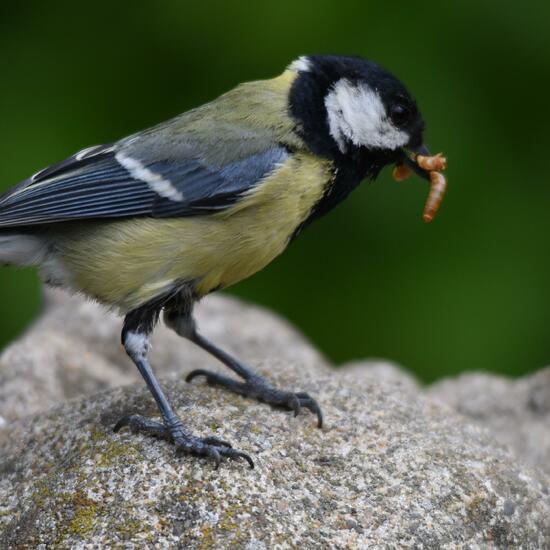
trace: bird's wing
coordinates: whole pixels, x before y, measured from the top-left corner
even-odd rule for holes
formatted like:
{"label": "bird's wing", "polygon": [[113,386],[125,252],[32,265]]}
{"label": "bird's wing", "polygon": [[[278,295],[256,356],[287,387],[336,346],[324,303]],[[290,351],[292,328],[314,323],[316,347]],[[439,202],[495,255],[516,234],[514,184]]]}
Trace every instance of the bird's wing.
{"label": "bird's wing", "polygon": [[[223,147],[229,152],[221,161],[211,162],[207,145],[178,137],[180,144],[175,155],[173,146],[168,155],[163,155],[161,147],[139,147],[140,134],[115,144],[88,148],[61,162],[44,169],[7,192],[0,200],[0,227],[24,226],[94,218],[120,218],[137,216],[164,217],[190,216],[220,211],[230,206],[286,160],[289,151],[283,146],[271,141],[260,148],[257,141],[240,138],[238,134],[228,140],[224,139]],[[149,138],[145,137],[142,142],[147,146]]]}

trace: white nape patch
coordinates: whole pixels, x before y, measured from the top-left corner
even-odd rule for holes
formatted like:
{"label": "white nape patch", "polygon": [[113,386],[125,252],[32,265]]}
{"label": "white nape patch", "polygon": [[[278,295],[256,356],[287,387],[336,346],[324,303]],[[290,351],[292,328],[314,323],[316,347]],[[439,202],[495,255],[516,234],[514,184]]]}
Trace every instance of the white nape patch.
{"label": "white nape patch", "polygon": [[302,56],[295,60],[289,65],[288,69],[297,72],[309,72],[311,69],[311,62],[307,56]]}
{"label": "white nape patch", "polygon": [[335,140],[342,152],[346,152],[346,141],[350,141],[355,145],[374,149],[395,150],[405,145],[409,139],[407,133],[395,127],[389,118],[379,94],[364,83],[355,85],[346,79],[340,79],[325,98],[325,105],[327,112],[330,133]]}
{"label": "white nape patch", "polygon": [[125,334],[124,345],[127,352],[131,357],[144,357],[148,352],[150,348],[149,338],[143,333],[129,331]]}
{"label": "white nape patch", "polygon": [[181,203],[184,199],[183,195],[169,180],[164,178],[160,175],[155,173],[145,166],[139,161],[120,152],[115,155],[116,160],[135,178],[146,182],[148,186],[160,196]]}

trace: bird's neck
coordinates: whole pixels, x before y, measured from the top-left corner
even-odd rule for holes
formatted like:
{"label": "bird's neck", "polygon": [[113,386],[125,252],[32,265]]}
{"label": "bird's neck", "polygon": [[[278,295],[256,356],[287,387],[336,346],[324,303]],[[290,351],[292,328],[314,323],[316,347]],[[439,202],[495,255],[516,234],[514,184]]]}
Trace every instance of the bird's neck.
{"label": "bird's neck", "polygon": [[334,177],[328,184],[322,197],[315,205],[306,219],[294,233],[293,239],[312,222],[328,213],[347,197],[363,180],[367,179],[371,180],[375,179],[382,168],[395,161],[399,153],[372,151],[362,148],[353,148],[344,155],[335,155],[332,159],[334,169]]}

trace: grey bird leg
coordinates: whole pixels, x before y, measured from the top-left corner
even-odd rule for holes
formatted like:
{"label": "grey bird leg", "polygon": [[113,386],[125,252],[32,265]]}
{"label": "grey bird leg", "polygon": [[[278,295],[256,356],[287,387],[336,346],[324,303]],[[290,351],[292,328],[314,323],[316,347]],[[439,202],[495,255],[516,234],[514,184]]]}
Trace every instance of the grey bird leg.
{"label": "grey bird leg", "polygon": [[323,425],[323,414],[318,404],[309,394],[302,392],[296,393],[273,388],[267,380],[233,357],[213,344],[198,332],[190,310],[186,309],[174,309],[166,308],[164,315],[164,319],[167,325],[174,330],[181,336],[188,339],[218,359],[244,380],[244,382],[240,382],[231,378],[203,369],[194,370],[187,375],[186,381],[191,382],[195,377],[204,376],[209,385],[221,386],[243,396],[250,397],[273,406],[287,408],[294,411],[294,416],[297,416],[302,408],[306,408],[317,416],[317,424],[320,429]]}
{"label": "grey bird leg", "polygon": [[210,457],[214,459],[217,469],[221,461],[221,457],[236,459],[243,458],[249,463],[250,467],[255,467],[252,459],[246,454],[233,448],[230,444],[220,439],[213,437],[200,438],[193,435],[185,428],[180,418],[176,415],[161,388],[150,366],[147,355],[150,346],[148,336],[157,320],[159,313],[159,309],[148,306],[129,313],[126,317],[122,334],[122,341],[126,351],[137,367],[155,400],[162,417],[162,422],[155,421],[138,415],[129,415],[120,419],[114,427],[115,432],[126,426],[135,431],[140,431],[158,437],[166,439],[174,443],[177,453],[184,453]]}

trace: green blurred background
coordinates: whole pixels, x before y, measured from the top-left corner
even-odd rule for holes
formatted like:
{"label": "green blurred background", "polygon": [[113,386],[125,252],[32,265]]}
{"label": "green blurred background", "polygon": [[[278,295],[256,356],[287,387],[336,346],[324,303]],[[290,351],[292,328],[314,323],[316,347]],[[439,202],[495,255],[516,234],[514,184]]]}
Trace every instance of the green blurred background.
{"label": "green blurred background", "polygon": [[[549,155],[550,3],[541,1],[515,2],[465,0],[457,2],[318,1],[311,3],[282,0],[266,2],[103,1],[77,3],[53,0],[46,2],[3,2],[0,8],[0,185],[4,188],[87,145],[108,142],[172,116],[215,97],[238,82],[274,76],[298,55],[310,53],[348,53],[370,57],[395,72],[416,96],[428,125],[427,142],[434,151],[444,150],[449,159],[449,191],[439,217],[429,226],[420,220],[428,185],[417,178],[397,184],[387,169],[373,185],[364,184],[334,212],[309,228],[283,255],[263,272],[231,289],[233,293],[272,308],[293,321],[335,362],[366,357],[388,357],[404,365],[426,381],[475,368],[517,375],[533,370],[550,362],[550,215]],[[40,307],[40,289],[34,271],[0,270],[0,340],[4,345],[28,324]]]}

